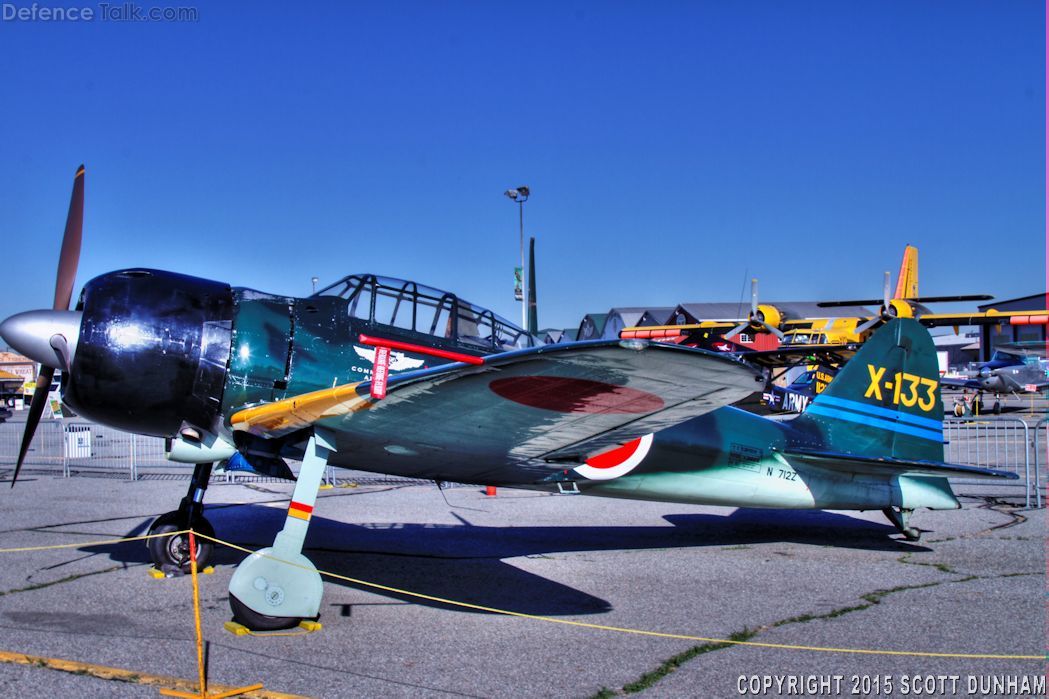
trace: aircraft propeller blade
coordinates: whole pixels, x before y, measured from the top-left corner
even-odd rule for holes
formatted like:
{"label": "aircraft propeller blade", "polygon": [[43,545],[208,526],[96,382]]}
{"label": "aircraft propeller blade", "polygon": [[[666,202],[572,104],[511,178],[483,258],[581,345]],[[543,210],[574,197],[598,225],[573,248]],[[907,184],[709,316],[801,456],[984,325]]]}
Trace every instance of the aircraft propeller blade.
{"label": "aircraft propeller blade", "polygon": [[747,320],[733,328],[722,336],[726,340],[733,338],[749,328],[755,328],[760,327],[773,334],[781,340],[785,339],[785,334],[778,328],[766,322],[763,316],[759,311],[758,292],[758,278],[751,278],[751,311]]}
{"label": "aircraft propeller blade", "polygon": [[885,271],[884,276],[883,299],[882,312],[887,313],[890,306],[891,297],[890,286],[891,275],[889,271]]}
{"label": "aircraft propeller blade", "polygon": [[76,173],[67,218],[57,271],[54,302],[53,306],[54,310],[68,310],[78,265],[82,239],[84,203],[84,181],[85,169],[82,163]]}
{"label": "aircraft propeller blade", "polygon": [[[53,310],[68,311],[78,266],[82,240],[84,204],[85,167],[82,163],[77,169],[68,211],[56,276]],[[68,371],[71,359],[68,340],[62,335],[55,334],[50,339],[50,345],[54,350],[61,367],[54,367],[42,363],[33,396],[11,484],[12,489],[16,482],[49,396],[49,391],[56,368],[61,368]]]}
{"label": "aircraft propeller blade", "polygon": [[12,489],[16,482],[43,411],[45,405],[48,399],[49,389],[56,369],[43,365],[37,380],[37,386],[34,392],[16,464],[11,483]]}
{"label": "aircraft propeller blade", "polygon": [[751,278],[751,310],[748,319],[721,336],[725,339],[730,339],[741,333],[751,327],[756,322],[762,322],[757,320],[758,308],[758,278]]}
{"label": "aircraft propeller blade", "polygon": [[860,335],[878,325],[883,321],[880,315],[873,317],[863,324],[856,328],[856,333]]}
{"label": "aircraft propeller blade", "polygon": [[761,324],[766,330],[776,336],[781,341],[785,339],[785,334],[778,328],[767,323],[762,320]]}
{"label": "aircraft propeller blade", "polygon": [[749,327],[751,326],[749,320],[733,328],[727,333],[726,332],[723,336],[724,339],[730,339],[741,333]]}

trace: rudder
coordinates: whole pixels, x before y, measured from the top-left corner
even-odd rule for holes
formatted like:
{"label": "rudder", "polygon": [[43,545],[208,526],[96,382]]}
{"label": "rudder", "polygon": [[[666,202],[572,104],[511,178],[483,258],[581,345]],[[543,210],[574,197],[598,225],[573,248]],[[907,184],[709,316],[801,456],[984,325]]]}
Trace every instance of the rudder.
{"label": "rudder", "polygon": [[897,284],[893,298],[897,299],[916,298],[918,294],[918,251],[915,246],[906,245],[897,280]]}

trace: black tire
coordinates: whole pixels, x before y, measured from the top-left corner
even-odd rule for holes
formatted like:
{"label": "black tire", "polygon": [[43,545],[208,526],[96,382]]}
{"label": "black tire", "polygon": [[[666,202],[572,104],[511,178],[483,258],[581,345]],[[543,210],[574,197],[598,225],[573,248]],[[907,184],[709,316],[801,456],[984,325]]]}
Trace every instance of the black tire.
{"label": "black tire", "polygon": [[235,596],[230,594],[229,599],[234,621],[254,631],[275,631],[293,628],[299,625],[303,618],[295,617],[280,617],[264,615],[253,610],[243,603]]}
{"label": "black tire", "polygon": [[1001,405],[1000,401],[996,400],[993,404],[992,409],[993,414],[997,415],[1001,415]]}
{"label": "black tire", "polygon": [[[188,533],[176,536],[147,539],[147,545],[154,564],[159,570],[165,571],[175,569],[187,573],[191,572]],[[177,512],[169,512],[157,518],[150,527],[149,534],[160,534],[182,530]],[[213,551],[213,544],[210,540],[196,537],[198,570],[208,565]],[[214,528],[206,518],[201,517],[193,525],[194,530],[208,536],[215,536]]]}

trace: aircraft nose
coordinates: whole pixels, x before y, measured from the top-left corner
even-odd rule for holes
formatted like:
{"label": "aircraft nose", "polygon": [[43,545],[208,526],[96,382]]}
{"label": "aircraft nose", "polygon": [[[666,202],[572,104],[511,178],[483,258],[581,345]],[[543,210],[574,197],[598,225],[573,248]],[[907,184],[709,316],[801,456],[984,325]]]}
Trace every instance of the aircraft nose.
{"label": "aircraft nose", "polygon": [[0,336],[16,351],[37,362],[57,369],[68,370],[76,350],[76,346],[79,338],[82,313],[78,311],[38,310],[13,315],[0,323]]}

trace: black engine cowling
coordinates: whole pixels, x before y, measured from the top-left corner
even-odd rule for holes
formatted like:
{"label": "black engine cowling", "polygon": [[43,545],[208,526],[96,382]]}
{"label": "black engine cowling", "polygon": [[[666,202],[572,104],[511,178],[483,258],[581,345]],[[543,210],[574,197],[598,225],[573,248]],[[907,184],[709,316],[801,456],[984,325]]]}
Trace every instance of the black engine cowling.
{"label": "black engine cowling", "polygon": [[176,434],[185,423],[211,431],[221,418],[220,410],[230,349],[233,305],[232,290],[227,284],[168,272],[144,269],[131,269],[99,276],[86,284],[77,307],[83,314],[78,344],[69,375],[65,378],[63,399],[77,412],[93,420],[135,433],[168,436]]}

